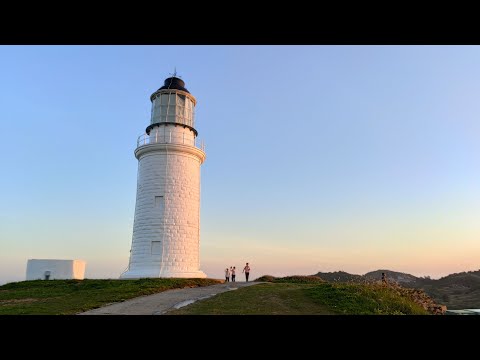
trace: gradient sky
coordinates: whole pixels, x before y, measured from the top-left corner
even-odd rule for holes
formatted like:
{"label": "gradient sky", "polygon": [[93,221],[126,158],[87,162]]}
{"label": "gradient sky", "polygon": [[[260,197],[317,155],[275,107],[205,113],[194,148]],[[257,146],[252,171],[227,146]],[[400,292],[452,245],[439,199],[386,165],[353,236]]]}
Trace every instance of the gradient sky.
{"label": "gradient sky", "polygon": [[117,277],[127,266],[131,242],[136,190],[137,162],[133,154],[137,138],[150,122],[150,96],[176,68],[191,93],[197,98],[196,127],[206,144],[207,160],[202,166],[201,233],[201,268],[211,277],[221,278],[224,267],[251,262],[253,278],[265,274],[280,275],[342,270],[359,274],[382,268],[435,277],[480,268],[480,46],[0,46],[0,283],[25,279],[26,262],[30,258],[84,259],[87,263],[86,278]]}

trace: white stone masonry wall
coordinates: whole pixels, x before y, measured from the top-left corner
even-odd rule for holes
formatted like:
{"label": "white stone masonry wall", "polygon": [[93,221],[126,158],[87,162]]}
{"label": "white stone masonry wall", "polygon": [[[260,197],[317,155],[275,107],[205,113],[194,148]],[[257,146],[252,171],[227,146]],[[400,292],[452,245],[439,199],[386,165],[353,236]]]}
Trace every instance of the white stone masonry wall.
{"label": "white stone masonry wall", "polygon": [[[125,278],[154,277],[205,277],[204,273],[199,270],[199,233],[200,211],[200,166],[203,159],[198,155],[199,149],[192,150],[190,146],[162,144],[145,145],[144,150],[139,156],[136,203],[130,263],[128,271],[121,276]],[[172,131],[183,132],[184,128],[172,126]]]}

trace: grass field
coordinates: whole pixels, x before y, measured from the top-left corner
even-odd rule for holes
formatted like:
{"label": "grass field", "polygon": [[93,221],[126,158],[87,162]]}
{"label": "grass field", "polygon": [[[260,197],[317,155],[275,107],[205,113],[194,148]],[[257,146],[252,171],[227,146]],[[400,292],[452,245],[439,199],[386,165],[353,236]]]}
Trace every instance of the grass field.
{"label": "grass field", "polygon": [[[292,276],[281,278],[276,278],[265,276],[262,280],[271,282],[262,283],[219,294],[214,297],[193,304],[169,313],[173,315],[188,314],[241,315],[245,314],[264,315],[309,315],[332,314],[428,314],[425,310],[413,301],[409,295],[403,295],[393,288],[376,284],[362,283],[331,283],[314,276]],[[0,315],[7,314],[74,314],[135,297],[157,293],[170,289],[214,285],[222,281],[211,279],[151,279],[129,280],[90,280],[75,280],[27,281],[7,284],[0,287]]]}
{"label": "grass field", "polygon": [[303,290],[312,286],[290,283],[277,284],[269,283],[264,283],[220,294],[212,298],[193,304],[181,309],[167,313],[174,315],[186,314],[201,315],[205,314],[222,315],[248,314],[259,315],[288,315],[311,314],[333,314],[327,307],[312,300]]}
{"label": "grass field", "polygon": [[128,280],[87,280],[75,280],[27,281],[7,284],[0,287],[0,315],[11,314],[73,314],[85,311],[111,303],[122,301],[139,296],[152,294],[175,288],[206,286],[216,284],[221,281],[210,279],[150,279]]}
{"label": "grass field", "polygon": [[309,284],[304,279],[296,282],[286,282],[282,280],[278,282],[260,284],[220,294],[210,299],[196,303],[170,313],[172,315],[190,314],[195,315],[209,314],[220,315],[250,314],[283,315],[357,314],[381,314],[400,315],[404,314],[427,315],[425,310],[408,298],[398,295],[391,289],[372,284],[321,283],[317,281]]}

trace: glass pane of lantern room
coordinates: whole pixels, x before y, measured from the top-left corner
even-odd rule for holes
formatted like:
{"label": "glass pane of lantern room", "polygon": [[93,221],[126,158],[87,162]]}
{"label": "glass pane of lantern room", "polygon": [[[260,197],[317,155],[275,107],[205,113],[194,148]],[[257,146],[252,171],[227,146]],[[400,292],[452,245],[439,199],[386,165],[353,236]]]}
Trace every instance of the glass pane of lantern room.
{"label": "glass pane of lantern room", "polygon": [[184,107],[182,106],[178,106],[177,104],[176,111],[176,115],[181,118],[183,119],[184,115]]}
{"label": "glass pane of lantern room", "polygon": [[184,118],[183,122],[188,125],[190,125],[189,116],[188,117],[189,111],[189,106],[190,100],[187,98],[185,102],[185,107],[183,109],[183,114],[182,114]]}
{"label": "glass pane of lantern room", "polygon": [[180,95],[177,96],[177,105],[184,106],[185,106],[185,97],[186,96],[178,94]]}
{"label": "glass pane of lantern room", "polygon": [[170,94],[170,103],[169,103],[171,107],[172,105],[175,106],[176,104],[176,94],[174,93],[172,94]]}
{"label": "glass pane of lantern room", "polygon": [[167,105],[168,103],[168,94],[161,94],[161,104],[163,105]]}
{"label": "glass pane of lantern room", "polygon": [[160,109],[160,98],[158,97],[154,99],[154,100],[152,103],[152,123],[158,122],[159,121]]}
{"label": "glass pane of lantern room", "polygon": [[176,103],[172,101],[176,101],[174,100],[172,100],[172,98],[170,98],[170,103],[168,106],[168,114],[167,112],[168,120],[166,120],[170,122],[175,120],[170,117],[177,115],[176,114]]}
{"label": "glass pane of lantern room", "polygon": [[167,105],[161,105],[160,110],[160,121],[166,121],[166,115],[167,109]]}

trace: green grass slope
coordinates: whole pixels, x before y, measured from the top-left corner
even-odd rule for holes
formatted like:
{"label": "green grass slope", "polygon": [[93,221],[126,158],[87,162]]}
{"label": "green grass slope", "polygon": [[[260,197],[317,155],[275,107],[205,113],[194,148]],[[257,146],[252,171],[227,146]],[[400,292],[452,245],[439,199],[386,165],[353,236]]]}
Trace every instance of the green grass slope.
{"label": "green grass slope", "polygon": [[223,315],[309,315],[332,314],[394,314],[424,315],[429,314],[406,293],[399,292],[397,288],[386,287],[376,284],[328,283],[317,277],[305,276],[295,276],[284,278],[275,278],[271,276],[265,276],[258,279],[268,279],[269,283],[263,283],[220,294],[210,299],[198,302],[170,313],[174,315],[187,314],[200,315],[204,314]]}
{"label": "green grass slope", "polygon": [[327,283],[320,286],[313,287],[305,290],[308,296],[317,302],[323,304],[329,309],[339,314],[374,315],[424,315],[429,314],[421,306],[413,301],[409,296],[405,296],[394,289],[377,284]]}
{"label": "green grass slope", "polygon": [[290,283],[263,283],[257,285],[241,288],[240,289],[219,294],[209,299],[200,301],[175,311],[167,313],[169,315],[181,315],[185,314],[192,315],[296,315],[309,314],[313,315],[328,314],[334,314],[328,308],[310,297],[304,290],[313,285]]}
{"label": "green grass slope", "polygon": [[107,304],[126,300],[137,296],[148,295],[171,289],[179,288],[205,286],[216,284],[221,281],[210,279],[150,279],[128,280],[87,280],[56,280],[44,281],[40,280],[11,283],[0,286],[0,315],[9,314],[73,314],[100,307]]}

